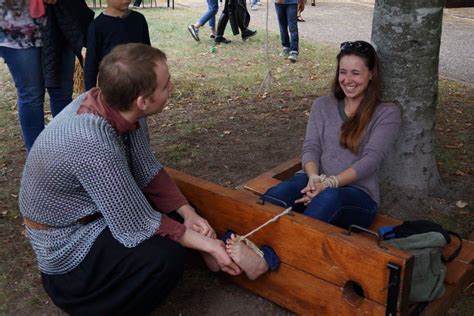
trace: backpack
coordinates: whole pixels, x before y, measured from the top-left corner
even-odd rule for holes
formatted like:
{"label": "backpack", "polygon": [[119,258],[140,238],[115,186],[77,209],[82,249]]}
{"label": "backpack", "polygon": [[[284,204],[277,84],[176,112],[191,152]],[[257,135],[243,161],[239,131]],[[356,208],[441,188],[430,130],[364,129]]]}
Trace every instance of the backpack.
{"label": "backpack", "polygon": [[[444,281],[446,273],[446,268],[442,262],[450,262],[456,258],[460,251],[462,246],[462,239],[458,234],[444,229],[441,225],[429,221],[421,220],[415,221],[406,221],[402,224],[394,227],[380,227],[379,232],[384,239],[391,238],[382,242],[381,245],[390,245],[409,252],[414,256],[414,262],[409,300],[413,303],[430,301],[443,295],[445,290]],[[456,236],[461,242],[459,247],[447,258],[442,257],[442,248],[452,241],[450,235]]]}

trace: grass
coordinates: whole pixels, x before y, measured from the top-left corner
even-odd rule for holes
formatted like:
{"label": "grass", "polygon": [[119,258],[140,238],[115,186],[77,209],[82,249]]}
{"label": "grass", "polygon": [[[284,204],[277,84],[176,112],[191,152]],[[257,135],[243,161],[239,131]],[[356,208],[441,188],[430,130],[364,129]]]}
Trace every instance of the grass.
{"label": "grass", "polygon": [[[167,52],[171,74],[175,87],[173,96],[164,112],[159,116],[150,118],[153,145],[162,161],[166,164],[227,186],[233,186],[264,171],[280,162],[297,155],[304,130],[307,112],[314,97],[326,93],[334,72],[335,49],[322,45],[316,45],[301,41],[301,57],[295,65],[278,58],[279,42],[277,33],[269,33],[269,48],[272,79],[270,89],[262,92],[260,85],[268,70],[265,49],[264,31],[260,30],[256,37],[244,43],[237,37],[229,36],[233,44],[217,46],[217,53],[209,52],[213,44],[208,38],[204,27],[201,33],[202,42],[193,41],[186,28],[187,24],[196,20],[200,12],[177,6],[173,11],[161,8],[141,11],[147,18],[153,45]],[[2,242],[0,253],[0,314],[48,314],[57,312],[41,288],[32,251],[22,233],[17,202],[20,177],[25,155],[23,150],[15,105],[16,99],[15,90],[7,68],[1,64],[0,69],[1,90],[0,97],[0,196],[0,238]],[[436,155],[442,177],[463,183],[472,175],[473,148],[472,127],[474,104],[474,86],[441,79],[439,87],[439,103],[437,117],[437,148]],[[462,227],[464,235],[472,229],[472,216],[465,210],[450,209],[432,216],[451,227]]]}

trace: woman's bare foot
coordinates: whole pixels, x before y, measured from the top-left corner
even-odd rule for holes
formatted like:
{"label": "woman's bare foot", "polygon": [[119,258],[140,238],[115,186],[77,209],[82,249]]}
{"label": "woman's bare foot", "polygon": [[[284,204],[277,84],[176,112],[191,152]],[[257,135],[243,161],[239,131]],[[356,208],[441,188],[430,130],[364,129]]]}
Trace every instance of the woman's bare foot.
{"label": "woman's bare foot", "polygon": [[254,280],[266,272],[269,268],[264,258],[260,257],[256,252],[249,247],[243,242],[237,242],[238,235],[232,234],[231,239],[227,240],[226,247],[227,252],[233,260],[245,273],[248,279]]}

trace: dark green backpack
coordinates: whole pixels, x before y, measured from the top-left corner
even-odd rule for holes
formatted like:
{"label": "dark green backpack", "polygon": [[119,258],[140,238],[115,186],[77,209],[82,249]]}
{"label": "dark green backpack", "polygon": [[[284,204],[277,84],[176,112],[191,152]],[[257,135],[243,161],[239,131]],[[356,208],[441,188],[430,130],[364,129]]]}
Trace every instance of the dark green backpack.
{"label": "dark green backpack", "polygon": [[414,255],[414,261],[411,285],[411,289],[409,299],[411,303],[431,301],[443,295],[445,290],[444,283],[446,272],[446,268],[442,263],[442,249],[447,244],[445,239],[441,233],[437,232],[427,232],[429,233],[417,234],[403,238],[396,238],[384,241],[380,244],[390,245],[409,252]]}
{"label": "dark green backpack", "polygon": [[[415,221],[406,221],[402,224],[394,227],[386,227],[383,237],[392,239],[384,240],[381,244],[390,245],[409,252],[414,255],[414,264],[412,276],[411,289],[409,299],[411,303],[423,302],[427,302],[437,298],[443,295],[445,290],[444,283],[446,272],[446,268],[442,262],[451,262],[460,252],[462,245],[462,239],[457,233],[445,230],[441,225],[429,221],[421,220]],[[442,257],[442,250],[451,240],[450,235],[457,237],[460,241],[460,246],[447,258]]]}

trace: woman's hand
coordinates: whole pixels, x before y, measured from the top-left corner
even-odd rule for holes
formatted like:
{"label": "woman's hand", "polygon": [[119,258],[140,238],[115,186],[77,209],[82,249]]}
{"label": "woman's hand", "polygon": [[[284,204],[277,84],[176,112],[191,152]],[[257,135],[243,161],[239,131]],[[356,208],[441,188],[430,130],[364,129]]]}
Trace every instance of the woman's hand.
{"label": "woman's hand", "polygon": [[317,179],[310,177],[307,186],[300,192],[303,193],[303,197],[299,199],[296,200],[295,203],[303,203],[305,206],[309,204],[312,200],[315,197],[320,193],[326,189],[326,186]]}
{"label": "woman's hand", "polygon": [[195,211],[190,205],[186,204],[179,208],[177,211],[184,219],[184,224],[186,228],[191,229],[207,237],[215,239],[216,237],[216,233],[210,225],[207,220],[198,215]]}

